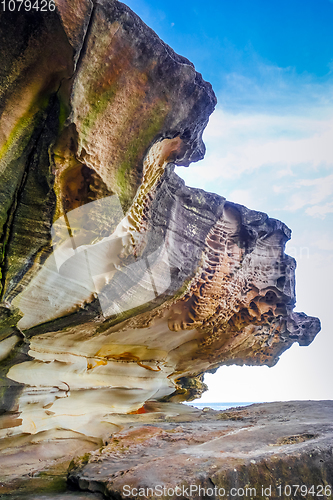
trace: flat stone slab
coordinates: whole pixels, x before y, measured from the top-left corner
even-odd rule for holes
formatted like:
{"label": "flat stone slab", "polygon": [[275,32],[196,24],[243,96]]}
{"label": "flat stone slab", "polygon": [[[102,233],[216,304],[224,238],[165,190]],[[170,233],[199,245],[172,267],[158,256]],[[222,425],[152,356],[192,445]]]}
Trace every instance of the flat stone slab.
{"label": "flat stone slab", "polygon": [[[220,498],[224,496],[234,498],[331,498],[333,479],[333,401],[300,401],[259,404],[226,410],[222,412],[209,409],[199,410],[193,408],[177,413],[175,404],[169,416],[156,406],[154,412],[143,415],[124,417],[123,430],[113,435],[109,444],[101,449],[72,462],[69,473],[69,483],[78,489],[102,493],[108,498]],[[132,417],[132,422],[125,422]]]}

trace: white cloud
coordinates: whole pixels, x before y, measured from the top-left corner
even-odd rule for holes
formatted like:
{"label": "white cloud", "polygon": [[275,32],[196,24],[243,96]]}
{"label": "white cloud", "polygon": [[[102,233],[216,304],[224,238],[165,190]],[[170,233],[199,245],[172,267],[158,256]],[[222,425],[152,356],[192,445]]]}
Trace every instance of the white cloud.
{"label": "white cloud", "polygon": [[[204,134],[204,141],[207,147],[206,158],[197,164],[192,164],[188,170],[179,172],[188,185],[203,187],[218,180],[221,186],[234,182],[236,190],[240,188],[236,181],[249,174],[256,175],[257,170],[271,168],[275,181],[271,187],[276,194],[286,192],[286,178],[306,177],[302,172],[333,168],[333,78],[319,79],[306,73],[298,75],[294,68],[282,68],[265,63],[252,49],[250,71],[241,73],[226,73],[222,78],[222,89],[218,95],[219,105],[211,117]],[[293,194],[297,195],[291,206],[292,211],[309,205],[298,185]],[[320,201],[314,201],[310,204],[320,204]]]}
{"label": "white cloud", "polygon": [[331,235],[323,234],[325,235],[320,235],[318,239],[314,242],[314,246],[321,250],[333,252],[333,238]]}
{"label": "white cloud", "polygon": [[307,165],[317,168],[323,165],[333,165],[333,118],[323,120],[307,119],[290,116],[268,116],[258,115],[254,116],[232,115],[218,110],[209,123],[204,137],[208,151],[205,163],[210,170],[209,175],[211,179],[215,176],[230,177],[238,176],[247,171],[251,171],[267,165],[274,165],[285,174],[294,166]]}
{"label": "white cloud", "polygon": [[[295,116],[287,113],[283,116],[259,114],[229,113],[218,109],[212,116],[204,135],[207,151],[205,159],[197,164],[191,165],[188,170],[179,172],[188,185],[213,189],[208,184],[213,182],[223,186],[229,185],[229,191],[224,187],[223,195],[227,195],[227,199],[261,210],[266,211],[257,194],[262,188],[262,200],[271,196],[278,200],[275,204],[277,209],[293,212],[303,209],[308,216],[322,218],[333,212],[329,197],[333,197],[333,174],[327,175],[327,171],[333,170],[333,107],[326,112],[325,118],[321,118],[321,108],[316,114],[313,109],[310,116]],[[244,188],[243,179],[250,174],[252,178],[257,178],[257,193]],[[261,173],[266,173],[265,181],[261,180]],[[269,180],[266,172],[272,172]],[[261,182],[264,183],[259,190]]]}
{"label": "white cloud", "polygon": [[[295,211],[303,208],[308,207],[305,211],[306,214],[315,217],[324,217],[329,213],[333,213],[333,202],[329,201],[321,205],[328,198],[332,199],[333,193],[333,174],[313,179],[301,179],[291,183],[288,187],[289,190],[297,191],[290,195],[290,200],[285,209],[291,211]],[[281,192],[278,187],[278,192]]]}
{"label": "white cloud", "polygon": [[256,200],[255,200],[253,195],[250,190],[242,189],[237,189],[228,194],[228,199],[232,202],[247,206],[254,206]]}
{"label": "white cloud", "polygon": [[[320,203],[333,194],[333,173],[331,175],[314,179],[304,179],[300,181],[300,185],[305,186],[313,187],[313,191],[311,197],[310,204],[314,205]],[[333,143],[333,136],[332,141]],[[332,159],[333,162],[333,156]]]}
{"label": "white cloud", "polygon": [[333,202],[332,202],[321,205],[315,205],[306,209],[306,213],[311,216],[315,217],[324,218],[327,214],[332,213],[333,213]]}
{"label": "white cloud", "polygon": [[286,210],[293,211],[299,210],[308,204],[308,200],[306,196],[303,194],[297,193],[292,195],[291,195],[289,204],[286,208]]}
{"label": "white cloud", "polygon": [[203,181],[212,181],[216,179],[237,179],[243,174],[253,172],[263,167],[275,166],[277,178],[293,175],[293,169],[318,169],[323,166],[328,167],[333,166],[333,107],[330,118],[320,119],[290,116],[248,115],[227,113],[218,109],[212,116],[203,137],[207,147],[206,157],[203,161],[191,166],[184,176],[190,185],[194,185],[190,178],[197,184]]}
{"label": "white cloud", "polygon": [[279,170],[278,172],[277,170],[276,177],[279,178],[280,178],[288,176],[295,176],[295,175],[290,167],[288,168]]}
{"label": "white cloud", "polygon": [[[219,100],[225,110],[237,111],[254,110],[266,113],[269,108],[270,114],[283,115],[287,108],[294,116],[311,116],[312,110],[321,108],[322,117],[328,108],[333,106],[332,79],[320,79],[311,74],[306,72],[298,74],[294,67],[279,67],[264,60],[254,50],[250,45],[246,62],[240,60],[236,71],[229,72],[222,74],[221,89]],[[234,56],[240,55],[236,53]]]}
{"label": "white cloud", "polygon": [[[206,374],[204,380],[210,388],[199,401],[204,402],[266,402],[275,401],[319,399],[333,399],[332,385],[326,377],[331,374],[323,362],[316,364],[314,360],[313,352],[309,356],[309,351],[314,351],[310,347],[304,348],[294,344],[288,351],[283,354],[277,364],[271,368],[264,366],[256,367],[224,366],[219,369],[216,375]],[[329,354],[324,360],[329,363]]]}

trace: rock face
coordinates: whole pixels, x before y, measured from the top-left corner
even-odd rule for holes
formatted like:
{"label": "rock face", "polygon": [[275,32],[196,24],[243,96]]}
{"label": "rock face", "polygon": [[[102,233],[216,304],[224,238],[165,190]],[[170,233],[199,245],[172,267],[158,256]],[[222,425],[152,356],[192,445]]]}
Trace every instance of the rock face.
{"label": "rock face", "polygon": [[204,389],[202,374],[223,364],[275,365],[281,353],[293,344],[308,345],[320,329],[319,320],[293,311],[295,304],[294,275],[296,262],[283,251],[291,232],[283,223],[204,191],[187,187],[174,171],[175,165],[186,166],[204,156],[202,133],[217,102],[211,87],[186,59],[172,52],[129,8],[115,0],[56,2],[55,12],[4,12],[1,19],[0,32],[9,49],[1,52],[0,192],[1,280],[0,339],[1,360],[1,435],[15,445],[23,434],[53,436],[56,430],[98,438],[110,435],[114,428],[114,413],[138,412],[146,401],[167,400],[180,401],[198,397]]}

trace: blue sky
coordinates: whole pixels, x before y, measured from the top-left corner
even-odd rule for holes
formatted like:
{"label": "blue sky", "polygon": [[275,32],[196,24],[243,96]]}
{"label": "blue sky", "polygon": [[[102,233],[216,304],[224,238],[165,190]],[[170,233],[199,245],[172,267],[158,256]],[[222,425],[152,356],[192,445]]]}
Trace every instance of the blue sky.
{"label": "blue sky", "polygon": [[333,13],[333,3],[329,0],[254,0],[250,2],[246,0],[209,0],[204,2],[197,0],[185,0],[181,2],[173,0],[160,0],[156,2],[145,0],[129,0],[125,2],[167,43],[175,50],[194,62],[198,71],[212,83],[217,92],[220,90],[221,76],[234,71],[245,71],[254,75],[257,71],[255,62],[256,56],[271,65],[283,68],[292,68],[298,74],[307,73],[322,78],[326,78],[332,58],[333,35],[332,31]]}
{"label": "blue sky", "polygon": [[323,330],[309,348],[295,346],[282,356],[278,364],[272,368],[222,367],[216,374],[205,377],[210,389],[202,401],[261,401],[291,399],[333,399],[333,364],[331,360],[333,337],[330,314],[332,298],[333,263],[333,0],[221,0],[217,1],[127,0],[127,4],[177,52],[191,60],[205,79],[211,82],[218,99],[218,105],[203,136],[208,150],[205,159],[187,168],[176,169],[188,185],[219,193],[231,200],[264,212],[287,223],[294,233],[286,250],[297,259],[297,310],[320,317]]}

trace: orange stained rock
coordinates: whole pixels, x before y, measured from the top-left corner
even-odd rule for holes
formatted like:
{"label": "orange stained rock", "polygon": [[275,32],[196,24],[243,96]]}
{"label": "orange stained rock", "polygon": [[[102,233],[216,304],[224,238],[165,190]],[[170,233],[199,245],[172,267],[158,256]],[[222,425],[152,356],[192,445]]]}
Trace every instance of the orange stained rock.
{"label": "orange stained rock", "polygon": [[139,409],[135,411],[129,412],[129,414],[143,414],[147,413],[147,409],[146,411],[144,404],[143,406],[139,408]]}

